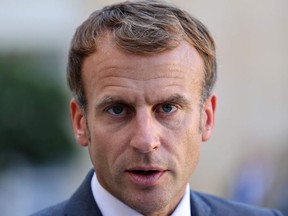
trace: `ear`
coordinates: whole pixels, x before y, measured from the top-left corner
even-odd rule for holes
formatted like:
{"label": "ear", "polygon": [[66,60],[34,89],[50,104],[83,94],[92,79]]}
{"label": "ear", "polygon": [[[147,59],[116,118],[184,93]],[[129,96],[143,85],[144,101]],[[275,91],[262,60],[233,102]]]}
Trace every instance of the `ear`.
{"label": "ear", "polygon": [[204,104],[204,106],[202,112],[202,140],[203,142],[207,141],[211,137],[212,131],[214,127],[214,119],[216,107],[216,97],[217,96],[213,95],[209,97]]}
{"label": "ear", "polygon": [[88,146],[88,140],[89,142],[88,136],[88,132],[86,126],[86,119],[83,112],[84,112],[78,104],[74,98],[73,98],[70,103],[70,113],[72,124],[74,134],[77,141],[80,145],[85,147]]}

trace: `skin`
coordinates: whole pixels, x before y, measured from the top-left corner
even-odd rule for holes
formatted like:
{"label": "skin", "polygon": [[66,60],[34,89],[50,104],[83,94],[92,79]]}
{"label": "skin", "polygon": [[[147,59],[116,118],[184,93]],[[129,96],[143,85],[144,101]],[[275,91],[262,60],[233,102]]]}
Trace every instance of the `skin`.
{"label": "skin", "polygon": [[184,40],[175,49],[158,54],[147,56],[128,54],[118,49],[109,36],[103,37],[97,51],[85,59],[82,70],[83,82],[88,103],[86,115],[73,98],[70,105],[73,130],[78,143],[82,146],[88,146],[89,152],[99,183],[109,192],[126,204],[144,215],[168,215],[172,213],[184,194],[185,188],[197,164],[200,152],[201,143],[210,138],[214,123],[214,115],[216,104],[216,98],[213,94],[200,107],[200,99],[203,74],[203,61],[195,49]]}

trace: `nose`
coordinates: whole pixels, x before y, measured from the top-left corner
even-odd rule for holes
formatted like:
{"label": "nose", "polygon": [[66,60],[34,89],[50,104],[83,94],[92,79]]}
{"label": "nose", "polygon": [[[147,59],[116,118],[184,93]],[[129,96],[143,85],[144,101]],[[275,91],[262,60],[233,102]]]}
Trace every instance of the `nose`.
{"label": "nose", "polygon": [[160,138],[159,127],[156,120],[153,118],[153,114],[146,111],[142,112],[138,112],[134,120],[134,124],[132,125],[133,129],[133,134],[131,139],[130,144],[136,151],[143,153],[147,153],[152,152],[156,150],[160,147]]}

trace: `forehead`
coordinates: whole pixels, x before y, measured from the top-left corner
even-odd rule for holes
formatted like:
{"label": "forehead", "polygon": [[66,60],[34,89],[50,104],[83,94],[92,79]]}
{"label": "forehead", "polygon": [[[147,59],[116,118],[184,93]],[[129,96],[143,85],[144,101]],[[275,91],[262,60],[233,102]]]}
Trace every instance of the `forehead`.
{"label": "forehead", "polygon": [[109,35],[108,35],[102,37],[98,43],[97,50],[85,59],[83,65],[82,74],[85,90],[86,92],[92,89],[97,89],[97,85],[102,84],[100,80],[114,79],[115,77],[140,81],[144,81],[155,80],[159,78],[184,79],[188,79],[192,82],[202,83],[204,74],[203,69],[203,63],[202,59],[194,47],[185,41],[182,41],[177,48],[160,53],[147,55],[136,55],[122,51],[116,45]]}
{"label": "forehead", "polygon": [[[184,67],[187,67],[193,72],[197,71],[197,69],[203,69],[203,61],[202,59],[194,47],[184,40],[180,43],[178,47],[172,50],[166,51],[161,53],[146,55],[134,55],[130,53],[126,53],[120,50],[115,43],[110,34],[106,34],[98,39],[97,50],[92,54],[85,59],[83,63],[83,70],[85,74],[89,76],[89,71],[93,71],[94,73],[90,75],[95,75],[96,72],[98,76],[102,74],[97,72],[97,70],[101,70],[103,66],[110,65],[111,67],[115,66],[120,65],[124,66],[126,62],[128,67],[134,67],[135,65],[140,66],[145,66],[141,63],[158,62],[159,65],[179,66],[180,64]],[[97,68],[89,68],[91,62],[97,63]],[[124,58],[131,60],[129,62],[124,61],[123,62]]]}

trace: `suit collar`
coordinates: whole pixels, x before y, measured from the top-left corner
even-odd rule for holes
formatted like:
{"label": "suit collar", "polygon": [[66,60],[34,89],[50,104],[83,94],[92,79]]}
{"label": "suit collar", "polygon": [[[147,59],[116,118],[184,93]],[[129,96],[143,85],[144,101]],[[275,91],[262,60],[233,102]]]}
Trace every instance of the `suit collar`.
{"label": "suit collar", "polygon": [[190,198],[191,212],[191,216],[210,216],[211,210],[210,206],[205,202],[201,199],[202,198],[195,193],[196,192],[191,191],[190,194]]}
{"label": "suit collar", "polygon": [[92,175],[93,177],[94,169],[90,170],[85,179],[78,189],[77,190],[71,197],[68,201],[68,202],[65,209],[65,215],[70,216],[102,216],[102,214],[97,204],[94,199],[90,186]]}

